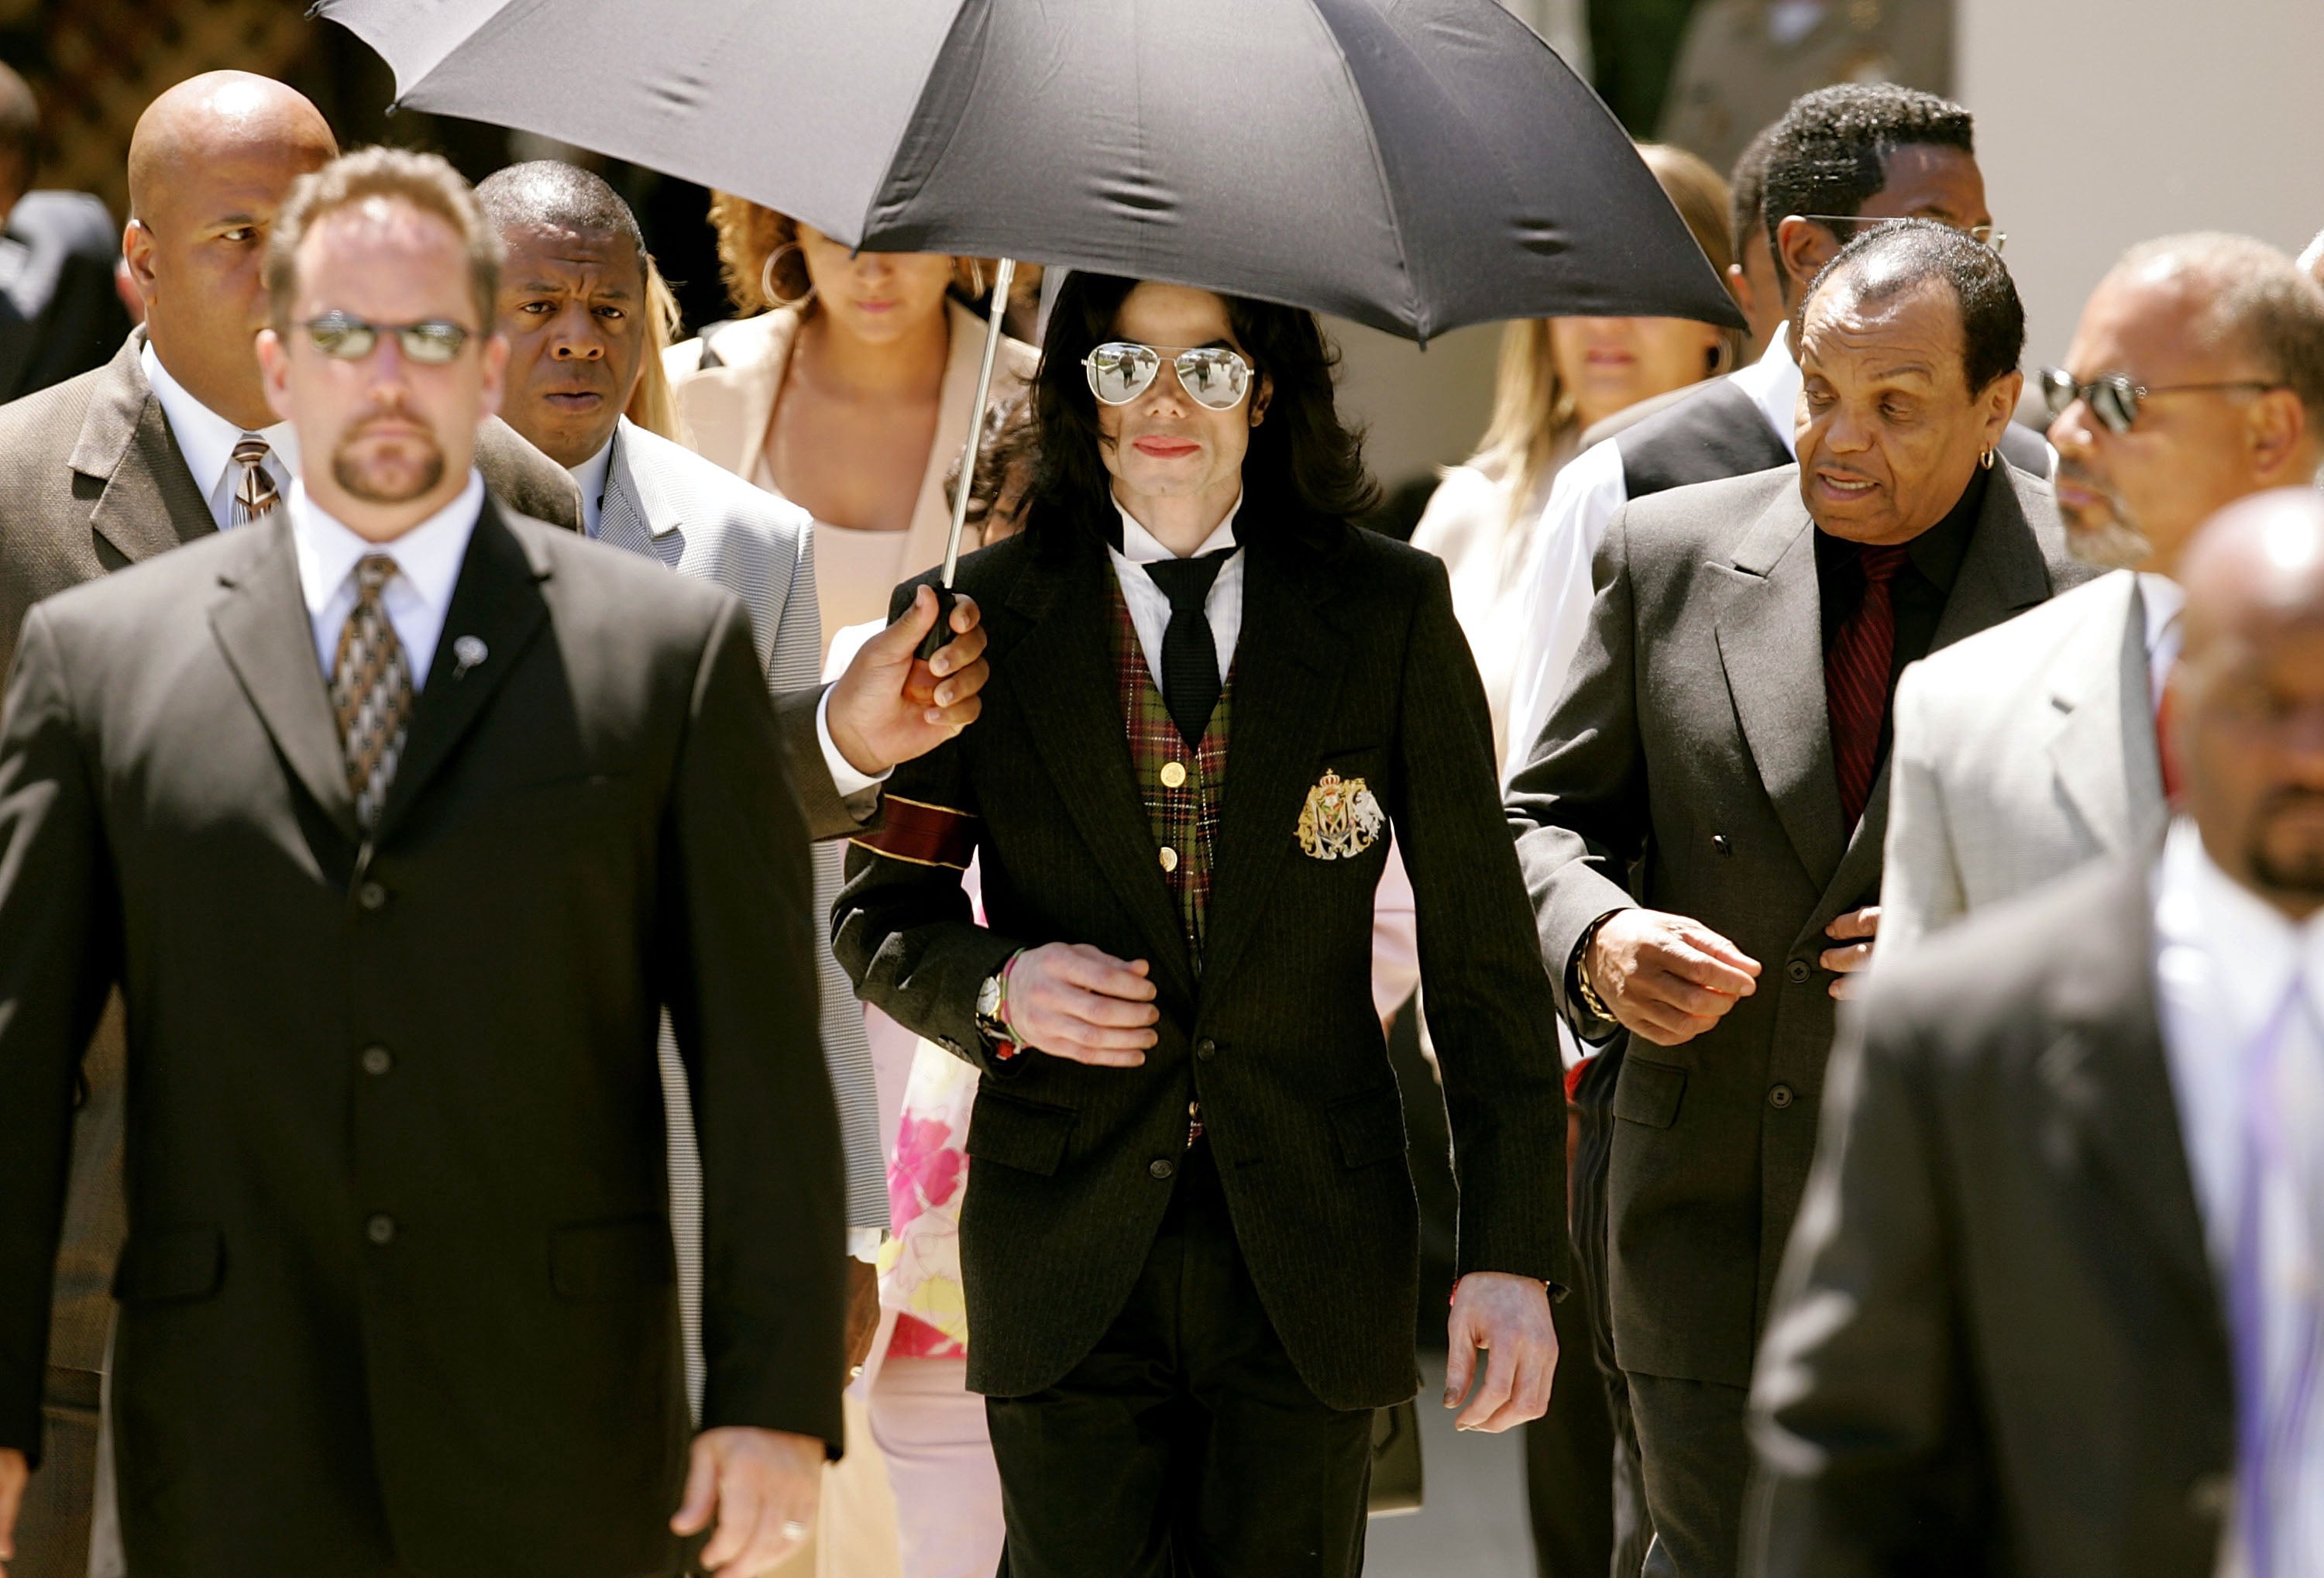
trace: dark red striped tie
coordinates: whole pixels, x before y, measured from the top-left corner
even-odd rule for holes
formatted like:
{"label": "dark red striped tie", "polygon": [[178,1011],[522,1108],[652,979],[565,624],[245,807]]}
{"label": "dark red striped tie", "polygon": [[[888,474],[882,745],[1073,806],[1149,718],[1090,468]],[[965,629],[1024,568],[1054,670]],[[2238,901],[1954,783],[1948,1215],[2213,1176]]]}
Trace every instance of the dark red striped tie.
{"label": "dark red striped tie", "polygon": [[1886,707],[1895,628],[1891,584],[1908,558],[1908,546],[1862,546],[1858,549],[1865,580],[1862,601],[1838,632],[1826,657],[1827,696],[1832,748],[1846,828],[1852,833],[1863,815],[1876,771],[1880,732]]}

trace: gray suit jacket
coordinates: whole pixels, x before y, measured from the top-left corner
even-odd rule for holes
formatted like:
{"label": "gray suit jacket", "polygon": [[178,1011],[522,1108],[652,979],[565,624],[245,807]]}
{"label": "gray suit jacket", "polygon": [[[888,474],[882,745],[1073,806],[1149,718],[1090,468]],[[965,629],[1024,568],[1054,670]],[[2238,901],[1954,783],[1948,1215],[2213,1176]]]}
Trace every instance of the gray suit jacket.
{"label": "gray suit jacket", "polygon": [[[1760,1322],[1810,1160],[1834,1006],[1819,959],[1828,922],[1878,896],[1886,792],[1884,774],[1853,836],[1843,824],[1830,741],[1813,538],[1794,466],[1672,490],[1628,503],[1614,518],[1596,563],[1597,602],[1564,697],[1508,796],[1545,952],[1563,1009],[1587,1039],[1616,1033],[1581,1004],[1569,967],[1581,939],[1600,916],[1635,902],[1701,919],[1763,964],[1758,987],[1711,1031],[1674,1049],[1633,1040],[1618,1081],[1610,1175],[1610,1275],[1618,1358],[1630,1371],[1745,1386]],[[1934,641],[1941,647],[2037,604],[2082,572],[2069,559],[2048,484],[2009,467],[1995,469]]]}
{"label": "gray suit jacket", "polygon": [[2144,607],[2135,575],[2116,571],[1908,669],[1898,687],[1894,713],[1894,758],[1878,955],[1884,963],[1900,956],[1932,931],[1973,910],[2062,874],[2101,854],[2127,855],[2160,835],[2166,818],[2145,641]]}
{"label": "gray suit jacket", "polygon": [[[40,600],[216,531],[216,525],[142,371],[143,329],[132,331],[109,364],[0,407],[0,668],[10,667],[26,612]],[[109,1005],[84,1062],[49,1351],[51,1398],[61,1407],[95,1409],[112,1309],[110,1285],[126,1229],[121,1180],[123,1029],[118,998]],[[579,499],[567,474],[495,419],[480,432],[477,462],[492,491],[519,512],[578,530]],[[85,1490],[64,1509],[40,1503],[38,1518],[17,1530],[28,1564],[60,1541],[75,1548],[87,1534],[88,1506]]]}
{"label": "gray suit jacket", "polygon": [[1745,1572],[1774,1578],[1939,1573],[2007,1578],[2209,1578],[2218,1556],[2222,1516],[2233,1507],[2234,1408],[2229,1348],[2158,1021],[2148,848],[1985,910],[1876,974],[1868,998],[1844,1016],[1821,1142],[1770,1322],[1752,1402],[1759,1463],[1744,1543]]}
{"label": "gray suit jacket", "polygon": [[[644,555],[736,594],[750,610],[756,648],[781,719],[797,782],[819,809],[809,820],[818,832],[831,830],[835,814],[852,832],[878,809],[876,789],[852,804],[839,799],[815,733],[814,714],[824,690],[818,673],[821,638],[814,576],[812,522],[807,512],[686,449],[622,419],[614,442],[598,532],[600,541]],[[824,1049],[837,1099],[847,1164],[849,1225],[879,1228],[888,1222],[884,1159],[880,1143],[875,1084],[862,1007],[831,953],[828,927],[816,928]],[[675,1045],[664,1027],[665,1089],[671,1100],[673,1220],[679,1249],[681,1302],[691,1340],[699,1311],[699,1174],[694,1164],[691,1115]],[[842,884],[844,844],[818,842],[813,853],[818,914],[828,914]],[[689,1368],[699,1361],[689,1341]]]}

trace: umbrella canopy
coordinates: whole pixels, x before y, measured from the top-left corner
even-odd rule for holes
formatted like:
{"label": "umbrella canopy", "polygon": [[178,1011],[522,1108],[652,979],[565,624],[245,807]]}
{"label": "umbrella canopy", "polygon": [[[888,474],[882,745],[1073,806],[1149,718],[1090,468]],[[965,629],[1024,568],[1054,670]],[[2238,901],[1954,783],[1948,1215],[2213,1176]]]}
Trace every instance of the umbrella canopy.
{"label": "umbrella canopy", "polygon": [[1552,50],[1490,0],[324,0],[317,8],[364,39],[394,69],[400,105],[531,131],[750,198],[868,250],[998,256],[1183,283],[1323,310],[1422,340],[1468,322],[1562,315],[1684,317],[1742,327],[1729,295],[1617,122]]}

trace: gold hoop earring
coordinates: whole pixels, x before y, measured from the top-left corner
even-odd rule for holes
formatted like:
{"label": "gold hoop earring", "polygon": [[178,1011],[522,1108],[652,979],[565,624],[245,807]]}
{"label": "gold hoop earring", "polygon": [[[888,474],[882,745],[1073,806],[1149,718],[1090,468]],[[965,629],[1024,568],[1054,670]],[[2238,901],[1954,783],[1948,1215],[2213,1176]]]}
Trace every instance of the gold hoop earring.
{"label": "gold hoop earring", "polygon": [[803,253],[803,247],[795,241],[779,248],[768,257],[762,267],[761,281],[762,299],[778,309],[804,309],[816,297],[816,290],[811,281],[807,291],[794,299],[786,299],[776,291],[773,276],[776,264],[788,253]]}
{"label": "gold hoop earring", "polygon": [[969,259],[972,285],[970,293],[973,299],[982,299],[986,293],[986,281],[980,259]]}
{"label": "gold hoop earring", "polygon": [[1994,465],[1996,450],[1988,448],[1981,453],[1979,464],[1983,469],[1990,470]]}

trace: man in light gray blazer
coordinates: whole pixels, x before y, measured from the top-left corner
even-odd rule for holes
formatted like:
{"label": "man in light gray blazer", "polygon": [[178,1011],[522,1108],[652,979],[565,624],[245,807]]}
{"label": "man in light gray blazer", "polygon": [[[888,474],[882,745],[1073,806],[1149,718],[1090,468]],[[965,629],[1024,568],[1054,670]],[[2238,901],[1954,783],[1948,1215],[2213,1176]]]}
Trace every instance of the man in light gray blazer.
{"label": "man in light gray blazer", "polygon": [[1748,1450],[1745,1392],[1776,1267],[1805,1181],[1840,982],[1864,964],[1881,876],[1887,708],[1894,674],[1908,661],[2032,607],[2087,573],[2070,561],[2047,483],[1992,458],[2019,395],[2023,317],[2015,289],[1991,249],[1939,225],[1906,219],[1859,236],[1828,267],[1804,299],[1798,466],[1675,489],[1632,503],[1615,517],[1594,568],[1599,592],[1568,689],[1508,793],[1544,954],[1565,1013],[1586,1040],[1629,1038],[1613,1102],[1609,1246],[1613,1343],[1632,1398],[1654,1537],[1646,1573],[1723,1578],[1738,1563]]}
{"label": "man in light gray blazer", "polygon": [[1899,685],[1878,955],[1897,958],[1933,930],[2102,855],[2126,857],[2146,848],[2163,828],[2167,805],[2156,725],[2163,680],[2178,647],[2180,556],[2199,525],[2227,503],[2253,493],[2312,482],[2324,455],[2324,296],[2280,250],[2245,236],[2193,234],[2137,246],[2103,279],[2088,303],[2063,368],[2043,374],[2060,461],[2056,496],[2077,558],[2116,572],[1913,666]]}
{"label": "man in light gray blazer", "polygon": [[[932,598],[865,646],[832,687],[820,684],[821,640],[808,514],[622,415],[648,364],[650,262],[632,211],[600,177],[564,162],[545,161],[509,166],[481,183],[477,197],[508,247],[498,320],[511,345],[505,414],[513,426],[574,473],[589,534],[734,592],[751,609],[757,647],[810,808],[810,827],[825,837],[861,831],[877,813],[878,785],[893,765],[933,748],[975,717],[986,669],[973,603],[955,608],[954,641],[915,677],[912,651],[936,617]],[[847,1162],[851,1265],[850,1364],[860,1362],[879,1315],[871,1264],[889,1217],[871,1058],[861,1005],[831,954],[827,929],[817,934],[824,1044],[839,1103]],[[673,1195],[690,1375],[699,1366],[692,1324],[699,1306],[698,1197],[685,1085],[665,1030],[665,1089],[670,1099]],[[817,903],[827,911],[842,886],[841,845],[826,841],[815,850]]]}

